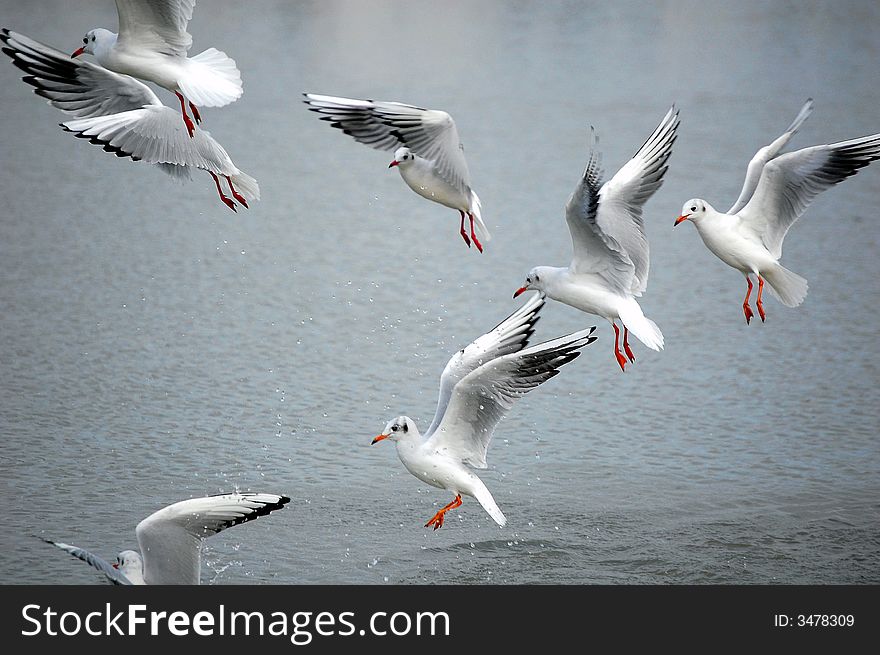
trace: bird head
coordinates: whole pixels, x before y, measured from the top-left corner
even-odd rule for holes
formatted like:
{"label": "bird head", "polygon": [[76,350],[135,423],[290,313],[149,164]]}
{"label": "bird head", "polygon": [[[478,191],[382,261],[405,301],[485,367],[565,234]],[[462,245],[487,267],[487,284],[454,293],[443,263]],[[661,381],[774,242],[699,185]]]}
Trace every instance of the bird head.
{"label": "bird head", "polygon": [[117,555],[116,562],[111,566],[126,575],[133,573],[142,574],[143,568],[143,560],[138,552],[131,550],[124,550]]}
{"label": "bird head", "polygon": [[415,423],[408,417],[404,416],[400,416],[389,421],[386,425],[382,433],[378,435],[372,440],[371,445],[383,440],[388,439],[395,441],[402,439],[411,435],[417,434]]}
{"label": "bird head", "polygon": [[408,147],[402,146],[397,149],[394,154],[394,160],[389,164],[389,168],[397,166],[405,166],[413,162],[415,158],[415,156]]}
{"label": "bird head", "polygon": [[675,220],[674,227],[686,220],[691,220],[696,224],[706,213],[708,205],[706,202],[700,199],[692,199],[683,204],[681,215]]}
{"label": "bird head", "polygon": [[71,54],[71,58],[75,58],[83,54],[90,54],[95,55],[97,51],[113,45],[117,35],[103,28],[98,28],[88,31],[83,38],[83,45],[81,46]]}
{"label": "bird head", "polygon": [[534,267],[528,274],[525,279],[525,285],[516,290],[513,296],[515,298],[529,290],[533,290],[545,293],[545,285],[548,275],[547,267]]}

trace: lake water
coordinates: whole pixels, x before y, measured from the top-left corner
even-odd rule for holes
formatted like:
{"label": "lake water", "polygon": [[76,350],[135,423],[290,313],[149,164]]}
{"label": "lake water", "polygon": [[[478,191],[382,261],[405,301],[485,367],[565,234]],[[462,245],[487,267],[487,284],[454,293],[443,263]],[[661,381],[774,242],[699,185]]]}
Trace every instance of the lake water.
{"label": "lake water", "polygon": [[[109,558],[136,544],[134,527],[141,518],[173,501],[235,489],[288,493],[294,500],[282,511],[207,541],[204,583],[880,583],[880,475],[878,353],[880,164],[820,196],[789,234],[782,263],[810,280],[808,300],[794,310],[767,298],[767,324],[743,321],[744,280],[705,249],[692,225],[672,226],[684,201],[698,195],[725,209],[738,195],[749,158],[786,127],[808,96],[816,109],[791,146],[837,141],[880,131],[880,6],[875,2],[446,2],[295,2],[200,2],[191,25],[195,53],[214,45],[237,59],[246,94],[230,107],[203,110],[204,126],[261,185],[263,200],[234,215],[219,203],[206,173],[181,186],[146,164],[118,160],[58,129],[63,115],[32,94],[5,57],[0,62],[2,149],[0,241],[0,473],[5,517],[0,539],[0,576],[5,583],[100,582],[100,574],[36,539],[41,536],[81,545]],[[497,430],[482,477],[510,521],[502,530],[469,497],[436,533],[421,526],[451,496],[407,474],[390,444],[369,445],[388,419],[405,412],[426,427],[434,412],[439,374],[450,355],[515,309],[511,295],[534,264],[566,265],[571,252],[562,208],[586,162],[589,125],[597,129],[606,170],[612,174],[632,155],[674,101],[682,121],[665,184],[645,207],[653,267],[642,307],[663,329],[667,346],[660,354],[635,344],[638,362],[622,374],[613,359],[610,325],[560,304],[546,305],[535,339],[542,340],[597,323],[599,340],[556,378],[520,402]],[[418,198],[387,166],[391,154],[368,149],[318,121],[301,102],[302,91],[401,101],[448,110],[456,119],[493,239],[482,256],[462,245],[456,212]],[[3,2],[3,25],[70,52],[90,27],[117,25],[113,2]]]}

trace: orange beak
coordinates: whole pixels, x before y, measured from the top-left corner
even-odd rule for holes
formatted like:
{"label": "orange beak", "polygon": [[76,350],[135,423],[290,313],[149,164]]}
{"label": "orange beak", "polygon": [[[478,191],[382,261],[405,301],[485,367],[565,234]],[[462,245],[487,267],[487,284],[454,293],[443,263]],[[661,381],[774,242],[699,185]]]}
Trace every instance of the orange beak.
{"label": "orange beak", "polygon": [[373,445],[380,441],[387,439],[390,435],[388,434],[379,434],[372,440],[371,445]]}
{"label": "orange beak", "polygon": [[399,165],[399,161],[395,160],[393,160],[388,166],[388,168],[391,168]]}
{"label": "orange beak", "polygon": [[523,293],[528,290],[528,288],[524,286],[516,290],[514,294],[513,293],[513,298],[516,298]]}
{"label": "orange beak", "polygon": [[675,221],[674,226],[676,226],[682,222],[688,219],[691,214],[683,214],[678,217]]}
{"label": "orange beak", "polygon": [[71,58],[75,58],[81,55],[85,52],[85,47],[80,47],[71,54]]}

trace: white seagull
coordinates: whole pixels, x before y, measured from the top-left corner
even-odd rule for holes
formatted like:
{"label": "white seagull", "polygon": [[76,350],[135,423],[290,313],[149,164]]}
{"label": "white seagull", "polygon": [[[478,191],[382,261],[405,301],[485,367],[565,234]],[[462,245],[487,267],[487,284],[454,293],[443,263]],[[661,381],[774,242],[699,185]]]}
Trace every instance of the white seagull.
{"label": "white seagull", "polygon": [[[591,129],[590,155],[586,169],[566,205],[566,218],[573,246],[573,258],[568,268],[541,266],[533,268],[526,277],[525,284],[514,293],[514,298],[528,290],[534,290],[585,312],[601,316],[611,323],[615,334],[614,355],[623,371],[628,360],[634,363],[635,358],[628,344],[628,335],[630,331],[649,348],[660,351],[664,343],[663,336],[656,324],[645,316],[635,298],[646,290],[649,267],[649,248],[642,216],[643,205],[661,186],[679,123],[679,113],[672,107],[632,159],[604,184],[595,134]],[[626,357],[620,352],[618,318],[624,326],[623,345]]]}
{"label": "white seagull", "polygon": [[560,367],[576,358],[582,348],[595,340],[592,335],[595,327],[526,348],[544,301],[541,296],[534,296],[492,330],[452,356],[441,375],[439,400],[433,421],[423,437],[412,419],[404,415],[389,421],[383,432],[373,439],[372,444],[389,438],[395,442],[398,456],[408,471],[427,484],[450,491],[455,496],[453,501],[438,511],[424,526],[437,529],[443,525],[445,512],[462,505],[461,494],[474,497],[497,524],[504,527],[506,519],[484,484],[469,467],[487,469],[487,450],[497,424],[517,399],[559,373]]}
{"label": "white seagull", "polygon": [[103,67],[116,72],[152,82],[174,93],[180,102],[182,118],[191,137],[195,127],[186,112],[185,101],[188,101],[196,122],[202,121],[197,106],[220,107],[237,100],[242,94],[242,80],[234,60],[215,48],[210,48],[190,59],[187,54],[192,44],[192,37],[186,30],[192,16],[196,0],[116,0],[119,29],[118,34],[102,28],[90,30],[83,38],[83,45],[73,52],[71,57],[75,58],[85,53],[92,54]]}
{"label": "white seagull", "polygon": [[60,124],[64,129],[103,147],[108,152],[158,165],[164,171],[179,179],[188,179],[193,168],[207,171],[213,179],[221,200],[232,210],[236,210],[235,202],[224,194],[219,177],[223,177],[233,198],[247,208],[249,200],[260,199],[259,186],[254,179],[237,168],[223,147],[205,131],[200,130],[190,139],[180,123],[176,111],[164,105],[146,85],[127,75],[121,75],[86,61],[73,61],[62,52],[7,29],[0,29],[3,52],[12,58],[13,63],[27,74],[23,80],[35,88],[35,93],[47,99],[49,104],[73,116],[75,119]]}
{"label": "white seagull", "polygon": [[880,157],[880,133],[837,143],[813,146],[785,154],[779,153],[812,111],[812,99],[808,99],[788,129],[771,144],[760,149],[750,162],[742,192],[734,205],[725,213],[718,212],[704,199],[691,199],[685,203],[675,225],[689,219],[693,223],[706,246],[721,260],[744,274],[748,287],[742,307],[748,325],[753,314],[748,302],[753,285],[749,275],[754,274],[758,281],[757,307],[761,320],[765,320],[762,296],[765,280],[769,283],[771,291],[785,306],[794,307],[802,303],[808,292],[807,280],[779,265],[784,237],[791,226],[803,213],[819,193],[847,178]]}
{"label": "white seagull", "polygon": [[113,564],[83,549],[63,543],[44,539],[102,572],[113,584],[134,585],[180,584],[199,585],[201,569],[200,558],[203,539],[230,527],[258,518],[281,508],[291,500],[288,496],[248,492],[217,495],[180,501],[156,512],[141,521],[136,528],[137,539],[142,555],[132,550],[121,551]]}
{"label": "white seagull", "polygon": [[[321,114],[321,118],[360,142],[380,150],[394,150],[394,158],[389,167],[397,167],[402,178],[413,191],[425,198],[459,211],[460,215],[460,234],[469,248],[472,242],[483,253],[483,243],[489,241],[490,234],[481,217],[480,199],[470,185],[469,171],[455,123],[450,115],[444,111],[425,109],[401,103],[355,99],[305,93],[306,102],[311,110]],[[464,228],[466,215],[470,225],[470,237]]]}

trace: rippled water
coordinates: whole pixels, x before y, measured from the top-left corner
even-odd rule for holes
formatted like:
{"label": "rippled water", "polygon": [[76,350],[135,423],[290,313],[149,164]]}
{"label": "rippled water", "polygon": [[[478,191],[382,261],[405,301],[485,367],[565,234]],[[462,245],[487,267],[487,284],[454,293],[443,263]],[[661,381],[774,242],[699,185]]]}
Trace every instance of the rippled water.
{"label": "rippled water", "polygon": [[[877,330],[880,165],[821,196],[787,238],[784,263],[810,280],[810,295],[797,310],[768,300],[768,323],[745,326],[741,311],[743,278],[707,253],[691,225],[671,228],[684,200],[699,195],[724,208],[738,195],[749,157],[786,127],[808,95],[817,107],[793,145],[797,147],[878,132],[880,36],[878,3],[528,2],[389,2],[200,2],[193,22],[194,52],[213,45],[230,52],[244,74],[245,96],[230,107],[204,110],[205,126],[261,184],[264,200],[235,216],[218,203],[207,175],[180,186],[146,165],[117,160],[57,129],[62,115],[33,96],[8,61],[0,62],[3,215],[0,219],[0,426],[4,527],[0,535],[0,575],[5,583],[98,582],[97,573],[37,540],[36,535],[69,541],[108,556],[135,544],[134,525],[150,512],[179,499],[237,488],[288,493],[294,500],[285,510],[209,540],[203,579],[208,582],[399,583],[877,583],[880,579],[880,471]],[[668,346],[659,354],[636,345],[637,363],[622,375],[612,357],[609,325],[599,324],[599,340],[558,377],[520,403],[497,432],[483,478],[510,521],[499,529],[471,498],[435,533],[421,526],[449,497],[409,476],[388,444],[368,446],[389,418],[405,412],[425,426],[433,414],[438,376],[449,355],[514,310],[511,294],[533,264],[565,265],[570,251],[562,209],[585,163],[588,126],[597,127],[607,170],[613,172],[635,151],[673,101],[681,109],[682,125],[665,184],[646,207],[653,271],[641,306],[662,327]],[[299,103],[304,90],[403,101],[446,109],[455,115],[493,238],[484,256],[466,250],[457,235],[457,214],[413,195],[386,165],[390,159],[327,128]],[[114,3],[6,2],[0,2],[5,25],[69,51],[92,26],[115,27]],[[550,338],[597,321],[563,305],[546,306],[536,338]]]}

